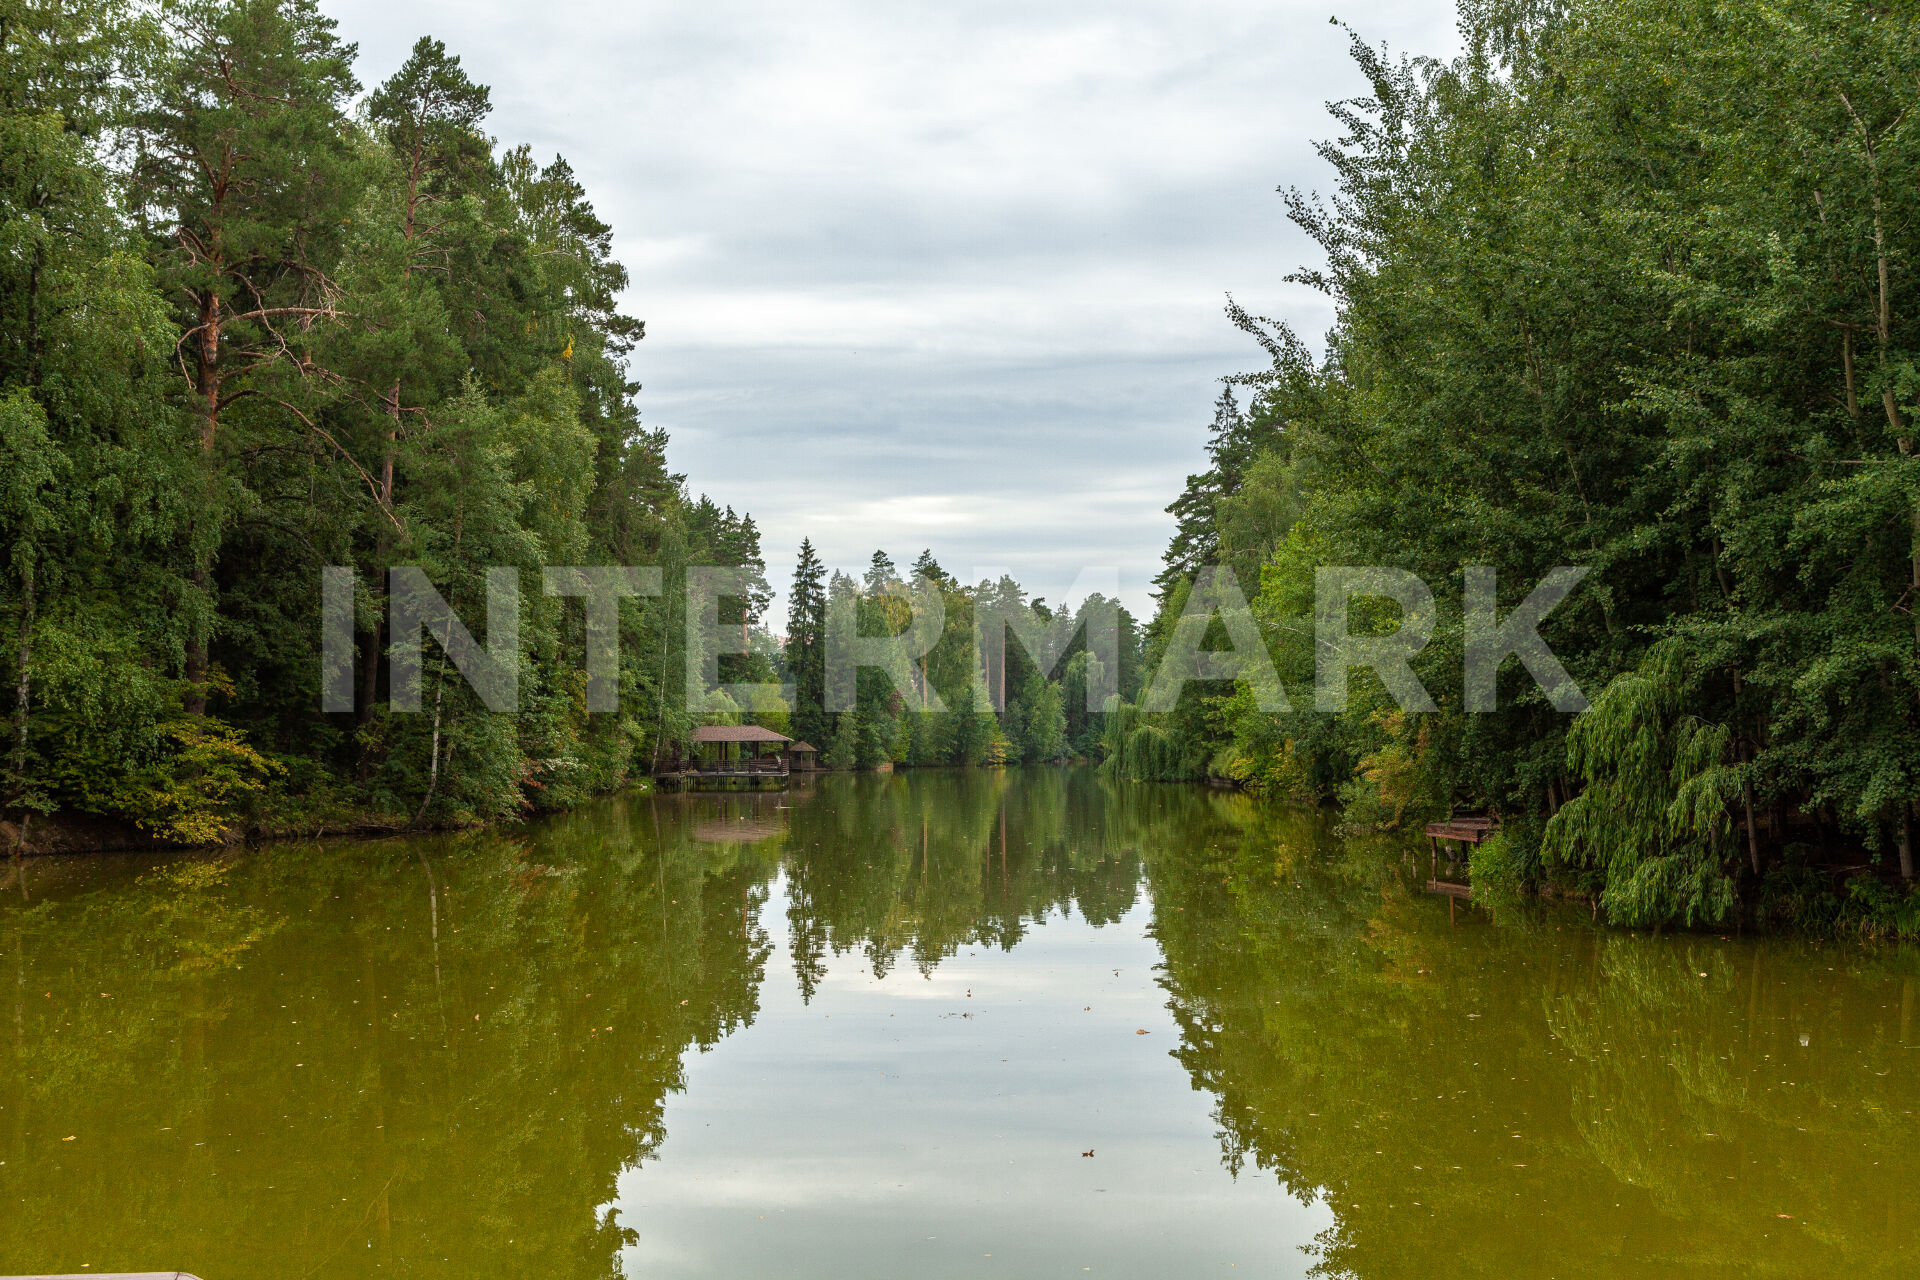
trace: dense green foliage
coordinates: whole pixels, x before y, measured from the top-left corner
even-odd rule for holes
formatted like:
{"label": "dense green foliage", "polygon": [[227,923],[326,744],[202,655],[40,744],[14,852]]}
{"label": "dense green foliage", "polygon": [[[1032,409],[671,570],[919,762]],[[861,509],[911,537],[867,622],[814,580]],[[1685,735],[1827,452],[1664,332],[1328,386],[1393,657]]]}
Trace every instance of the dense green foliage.
{"label": "dense green foliage", "polygon": [[[1396,60],[1354,39],[1371,96],[1335,105],[1332,197],[1285,193],[1325,260],[1297,277],[1329,295],[1338,318],[1319,356],[1284,325],[1231,308],[1272,359],[1217,401],[1206,470],[1188,478],[1146,633],[1122,613],[1115,708],[1091,708],[1082,690],[1102,659],[1081,634],[1047,671],[1018,643],[974,659],[979,619],[1057,612],[1010,580],[961,585],[926,553],[907,571],[879,552],[856,580],[802,547],[782,643],[760,621],[771,600],[754,520],[690,493],[637,413],[628,360],[644,328],[618,309],[627,278],[573,170],[488,137],[489,96],[434,39],[370,90],[314,0],[7,0],[0,17],[0,635],[9,692],[0,799],[18,844],[38,813],[98,814],[177,842],[211,841],[241,826],[474,821],[573,803],[676,756],[697,719],[752,717],[812,742],[831,768],[1042,762],[1097,755],[1132,778],[1226,778],[1268,795],[1341,801],[1354,826],[1404,827],[1464,806],[1498,812],[1505,828],[1476,858],[1484,882],[1590,893],[1620,923],[1717,923],[1745,910],[1900,934],[1920,928],[1912,831],[1920,786],[1920,381],[1914,275],[1920,16],[1870,0],[1820,0],[1788,14],[1707,0],[1468,0],[1460,58]],[[1435,587],[1437,628],[1413,664],[1438,710],[1405,709],[1363,672],[1343,712],[1316,711],[1316,575],[1329,564],[1394,566]],[[420,714],[390,711],[387,572],[420,565],[457,617],[478,628],[492,566],[521,578],[517,712],[493,715],[444,657],[428,656]],[[1468,713],[1466,565],[1492,565],[1508,610],[1558,564],[1590,571],[1542,632],[1594,705],[1569,717],[1509,661],[1494,713]],[[1246,590],[1294,710],[1266,711],[1246,684],[1189,684],[1171,712],[1138,705],[1206,566],[1230,567]],[[619,712],[588,712],[586,609],[541,589],[543,565],[660,565],[664,592],[620,604]],[[908,633],[912,581],[930,583],[945,616],[931,649],[900,670],[860,669],[846,711],[827,688],[829,637]],[[321,566],[355,569],[354,712],[320,715]],[[690,565],[743,567],[711,642],[687,614]],[[785,683],[787,696],[747,707],[689,685],[737,626],[743,652],[718,655],[721,684]],[[1391,633],[1399,605],[1359,599],[1355,629]]]}
{"label": "dense green foliage", "polygon": [[[12,710],[0,790],[9,817],[64,811],[132,821],[159,838],[202,842],[248,820],[297,829],[368,818],[461,822],[568,804],[619,783],[682,740],[691,721],[680,694],[687,635],[680,589],[687,564],[745,565],[754,586],[722,617],[750,628],[768,602],[754,522],[689,494],[665,464],[665,436],[639,424],[627,360],[643,329],[616,306],[628,279],[568,163],[497,146],[484,131],[489,99],[438,41],[423,38],[393,77],[360,97],[353,54],[310,0],[6,0],[0,19],[0,613]],[[420,565],[459,617],[479,629],[488,566],[521,570],[520,712],[491,716],[443,660],[427,659],[421,714],[390,714],[385,697],[386,573],[394,565]],[[584,705],[584,610],[542,590],[542,565],[662,565],[667,594],[622,605],[621,712],[589,716]],[[356,712],[319,715],[321,566],[357,569]],[[773,670],[763,633],[747,674]]]}
{"label": "dense green foliage", "polygon": [[[1747,904],[1873,899],[1880,920],[1900,895],[1865,881],[1841,891],[1820,868],[1861,862],[1911,881],[1914,807],[1920,784],[1920,463],[1913,458],[1920,390],[1916,253],[1920,14],[1875,0],[1827,0],[1781,9],[1698,0],[1473,0],[1461,9],[1466,52],[1453,61],[1393,60],[1356,38],[1352,48],[1372,95],[1332,107],[1342,135],[1321,149],[1337,178],[1331,198],[1283,193],[1325,261],[1297,277],[1329,295],[1339,317],[1319,358],[1284,325],[1232,309],[1272,357],[1244,413],[1222,398],[1208,471],[1170,509],[1179,520],[1147,656],[1164,647],[1200,555],[1234,566],[1246,585],[1296,712],[1259,714],[1244,689],[1192,688],[1175,713],[1117,720],[1116,766],[1142,777],[1230,776],[1263,791],[1343,799],[1355,823],[1395,825],[1480,806],[1507,818],[1507,833],[1484,859],[1491,874],[1588,890],[1621,922],[1718,921]],[[1399,566],[1434,587],[1439,627],[1414,665],[1440,710],[1404,715],[1368,675],[1338,717],[1312,713],[1314,571],[1325,564]],[[1590,575],[1541,630],[1595,706],[1579,718],[1557,714],[1516,662],[1502,672],[1498,712],[1468,715],[1462,704],[1464,566],[1494,565],[1504,611],[1558,565],[1588,566]],[[1360,623],[1391,631],[1396,607],[1384,603]]]}
{"label": "dense green foliage", "polygon": [[[824,658],[829,600],[858,601],[848,617],[870,635],[904,627],[892,561],[877,554],[863,582],[834,576],[804,544],[783,648],[761,622],[771,600],[754,520],[692,494],[666,467],[664,434],[640,425],[627,361],[644,327],[618,310],[627,277],[571,168],[488,137],[489,97],[439,41],[423,38],[391,78],[363,93],[348,48],[311,0],[9,0],[0,23],[5,132],[0,138],[0,315],[0,623],[12,696],[0,800],[22,845],[37,814],[100,815],[176,842],[208,842],[247,825],[303,830],[370,821],[459,823],[569,805],[678,757],[696,721],[754,718],[814,742],[835,767],[1062,759],[1092,749],[1099,735],[1084,700],[1085,638],[1046,674],[1015,645],[992,674],[992,695],[971,670],[972,599],[1028,604],[1012,581],[963,590],[925,553],[913,571],[939,584],[949,609],[940,644],[913,673],[861,672],[856,712],[827,713]],[[483,637],[490,568],[518,571],[521,609],[514,714],[497,714],[429,647],[418,714],[391,710],[388,573],[418,565],[457,619]],[[544,592],[545,566],[659,565],[663,592],[621,603],[618,713],[588,712],[584,606]],[[321,715],[321,567],[355,569],[353,712]],[[717,599],[718,636],[688,616],[689,566],[740,566],[745,590]],[[716,651],[720,684],[787,683],[789,697],[748,707],[690,684]],[[1122,685],[1138,686],[1131,624],[1123,634]],[[917,717],[936,689],[950,711]]]}
{"label": "dense green foliage", "polygon": [[[1008,577],[963,586],[924,549],[904,578],[886,552],[876,550],[862,579],[828,571],[803,541],[789,594],[790,612],[784,659],[788,679],[796,692],[792,720],[795,735],[820,749],[822,765],[836,770],[912,766],[1048,763],[1100,755],[1107,716],[1104,701],[1090,707],[1089,670],[1104,661],[1089,639],[1091,617],[1108,610],[1117,618],[1112,679],[1123,700],[1137,697],[1143,679],[1138,628],[1124,605],[1094,591],[1069,611],[1051,607]],[[854,637],[908,636],[917,619],[938,612],[940,624],[923,657],[896,671],[864,666],[855,675],[851,710],[837,709],[828,686],[828,648]],[[1073,634],[1045,671],[1010,627],[1004,647],[983,638],[998,620],[1023,609],[1043,624],[1071,623]]]}

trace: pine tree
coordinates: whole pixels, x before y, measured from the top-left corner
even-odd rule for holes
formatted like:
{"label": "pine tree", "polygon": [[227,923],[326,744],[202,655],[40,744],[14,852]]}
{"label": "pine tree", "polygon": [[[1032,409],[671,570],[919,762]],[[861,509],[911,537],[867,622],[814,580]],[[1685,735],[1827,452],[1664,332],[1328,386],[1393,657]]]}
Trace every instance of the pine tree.
{"label": "pine tree", "polygon": [[826,733],[825,706],[826,571],[807,537],[803,538],[792,582],[785,650],[786,667],[794,686],[793,724],[795,736],[818,747]]}
{"label": "pine tree", "polygon": [[1217,562],[1222,552],[1218,512],[1220,501],[1237,496],[1255,459],[1277,438],[1277,429],[1265,414],[1243,415],[1230,386],[1226,386],[1217,400],[1207,446],[1210,467],[1204,472],[1188,476],[1185,489],[1165,510],[1176,518],[1176,529],[1165,554],[1163,570],[1154,578],[1156,597],[1164,600],[1171,584],[1182,578],[1192,578],[1201,568]]}
{"label": "pine tree", "polygon": [[134,123],[139,151],[130,198],[148,228],[165,287],[181,308],[181,338],[203,472],[195,502],[199,509],[187,554],[195,590],[187,605],[191,631],[186,651],[184,700],[190,715],[206,712],[209,641],[215,629],[211,575],[227,514],[246,503],[246,478],[221,430],[231,409],[243,415],[246,435],[298,440],[313,430],[314,373],[309,357],[315,328],[342,315],[342,299],[332,272],[337,242],[357,188],[343,107],[358,87],[350,68],[355,49],[340,42],[312,0],[185,0],[165,10],[173,39],[151,70]]}
{"label": "pine tree", "polygon": [[[333,425],[344,446],[368,460],[373,507],[366,514],[368,552],[362,560],[371,582],[381,581],[406,533],[395,507],[406,494],[396,471],[403,438],[428,425],[437,407],[457,393],[470,364],[446,297],[451,264],[484,232],[470,206],[492,181],[490,146],[479,128],[488,110],[488,90],[470,81],[440,42],[422,37],[403,66],[368,97],[365,120],[378,147],[350,225],[339,281],[353,312],[348,323],[335,329],[322,360],[356,389],[349,401],[363,410]],[[384,611],[377,588],[360,631],[359,721],[365,726],[375,705]]]}
{"label": "pine tree", "polygon": [[891,558],[883,550],[876,550],[872,556],[863,583],[866,593],[871,596],[880,594],[899,581],[897,570]]}
{"label": "pine tree", "polygon": [[419,362],[421,352],[447,348],[450,323],[433,281],[452,251],[446,242],[451,201],[489,170],[491,156],[480,125],[489,111],[489,91],[469,79],[439,41],[422,36],[405,64],[369,97],[366,110],[369,121],[392,155],[399,198],[390,212],[393,278],[383,282],[394,294],[382,306],[366,296],[357,300],[363,314],[373,309],[382,343],[378,354],[393,366],[391,381],[375,370],[368,371],[389,420],[379,477],[382,503],[391,509],[394,499],[394,453],[405,415],[405,383],[409,365]]}
{"label": "pine tree", "polygon": [[915,576],[943,589],[951,589],[957,586],[957,582],[940,566],[929,549],[924,549],[914,563],[913,570]]}

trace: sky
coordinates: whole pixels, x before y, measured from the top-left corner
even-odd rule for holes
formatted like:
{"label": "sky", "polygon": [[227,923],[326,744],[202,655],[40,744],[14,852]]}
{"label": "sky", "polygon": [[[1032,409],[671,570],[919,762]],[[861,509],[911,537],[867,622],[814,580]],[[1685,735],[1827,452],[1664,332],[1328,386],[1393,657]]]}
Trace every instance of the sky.
{"label": "sky", "polygon": [[625,309],[648,324],[633,361],[642,419],[671,433],[670,463],[694,491],[756,517],[772,583],[783,588],[804,535],[830,565],[859,571],[878,547],[906,566],[924,547],[962,580],[1001,567],[1055,603],[1086,567],[1115,567],[1128,606],[1143,613],[1173,522],[1164,512],[1202,456],[1221,376],[1260,367],[1260,350],[1224,318],[1227,295],[1317,341],[1333,319],[1325,298],[1284,278],[1316,253],[1286,219],[1278,186],[1325,189],[1331,175],[1313,145],[1336,132],[1324,104],[1366,92],[1331,13],[1394,53],[1450,54],[1458,42],[1447,0],[1139,0],[946,3],[722,0],[541,4],[501,0],[320,0],[361,52],[358,75],[369,87],[393,72],[419,35],[437,36],[492,93],[491,133],[574,165],[633,278]]}

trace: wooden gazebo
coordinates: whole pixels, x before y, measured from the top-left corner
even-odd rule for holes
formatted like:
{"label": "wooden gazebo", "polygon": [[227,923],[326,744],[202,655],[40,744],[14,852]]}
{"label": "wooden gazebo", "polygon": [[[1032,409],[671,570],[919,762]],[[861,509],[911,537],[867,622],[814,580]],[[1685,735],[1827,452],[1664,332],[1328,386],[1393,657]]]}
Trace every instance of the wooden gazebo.
{"label": "wooden gazebo", "polygon": [[683,770],[687,774],[705,777],[747,777],[786,776],[789,766],[786,748],[793,740],[759,725],[701,725],[691,735],[692,753]]}
{"label": "wooden gazebo", "polygon": [[787,755],[790,761],[790,768],[796,772],[808,772],[815,771],[819,768],[817,748],[803,741],[797,741],[790,744],[787,749]]}

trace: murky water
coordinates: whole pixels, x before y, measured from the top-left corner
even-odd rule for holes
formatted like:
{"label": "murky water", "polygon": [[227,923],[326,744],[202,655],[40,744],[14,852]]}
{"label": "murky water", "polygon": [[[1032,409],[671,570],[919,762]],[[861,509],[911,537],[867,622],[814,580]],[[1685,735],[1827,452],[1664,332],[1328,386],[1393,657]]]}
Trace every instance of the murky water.
{"label": "murky water", "polygon": [[0,1272],[184,1269],[203,1277],[794,1277],[1327,1275],[1360,1277],[1913,1276],[1920,1271],[1920,958],[1908,952],[1598,933],[1582,914],[1540,908],[1499,919],[1418,892],[1428,868],[1389,843],[1339,840],[1320,816],[1268,809],[1234,795],[1040,770],[823,778],[783,796],[627,798],[522,833],[287,847],[209,858],[29,862],[0,892],[0,987],[8,1060],[0,1097]]}

